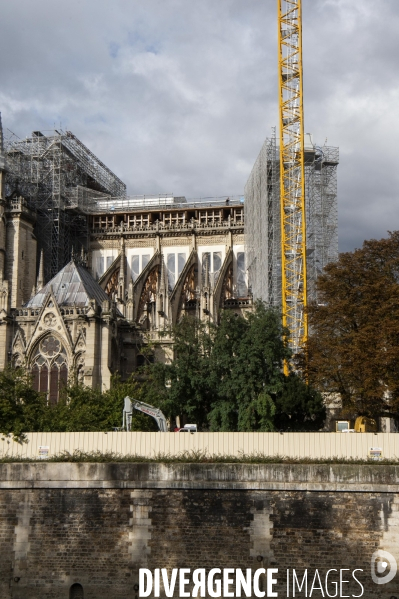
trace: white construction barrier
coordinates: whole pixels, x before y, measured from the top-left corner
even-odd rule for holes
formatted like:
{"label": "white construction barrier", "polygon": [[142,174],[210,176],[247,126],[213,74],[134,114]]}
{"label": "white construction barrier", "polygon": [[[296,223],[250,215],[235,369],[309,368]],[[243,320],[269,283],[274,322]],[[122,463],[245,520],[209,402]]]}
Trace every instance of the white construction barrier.
{"label": "white construction barrier", "polygon": [[187,452],[202,452],[210,455],[233,456],[260,454],[268,456],[283,456],[293,458],[329,459],[327,458],[366,459],[371,455],[385,459],[399,459],[399,434],[393,433],[272,433],[186,433],[137,432],[73,432],[69,433],[27,433],[26,438],[27,442],[21,444],[1,434],[0,441],[0,457],[15,456],[45,459],[64,452],[74,453],[75,451],[88,452],[114,453],[124,455],[137,455],[147,458],[155,457],[161,454],[173,456]]}

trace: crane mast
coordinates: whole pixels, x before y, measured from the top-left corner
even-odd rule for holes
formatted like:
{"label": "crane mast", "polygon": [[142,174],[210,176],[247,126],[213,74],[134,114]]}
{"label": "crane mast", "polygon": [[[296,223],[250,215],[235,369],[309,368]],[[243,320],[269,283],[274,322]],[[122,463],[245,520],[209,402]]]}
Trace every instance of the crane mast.
{"label": "crane mast", "polygon": [[278,0],[278,4],[279,86],[280,152],[280,202],[281,226],[282,295],[283,324],[289,331],[289,345],[295,354],[302,347],[307,338],[307,322],[306,307],[307,303],[305,193],[304,148],[303,84],[302,75],[302,11],[301,0]]}

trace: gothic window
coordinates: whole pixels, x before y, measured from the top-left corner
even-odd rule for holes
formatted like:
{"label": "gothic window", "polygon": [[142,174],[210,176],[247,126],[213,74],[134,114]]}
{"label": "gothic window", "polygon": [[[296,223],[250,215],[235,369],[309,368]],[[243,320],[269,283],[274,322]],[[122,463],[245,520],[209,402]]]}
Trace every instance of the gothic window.
{"label": "gothic window", "polygon": [[32,371],[33,387],[35,391],[39,391],[39,376],[40,372],[39,368],[37,364],[34,364]]}
{"label": "gothic window", "polygon": [[213,275],[214,285],[215,285],[219,276],[221,267],[222,265],[222,253],[220,252],[214,252],[213,255]]}
{"label": "gothic window", "polygon": [[58,402],[60,388],[67,384],[68,377],[67,354],[64,347],[58,338],[53,335],[48,335],[42,339],[36,347],[31,361],[32,365],[31,369],[33,380],[33,386],[36,391],[46,393],[50,404],[54,404]]}
{"label": "gothic window", "polygon": [[175,253],[167,254],[166,264],[167,268],[168,282],[169,291],[172,291],[180,276],[181,272],[182,272],[186,262],[187,256],[185,252],[179,252]]}
{"label": "gothic window", "polygon": [[178,256],[178,260],[177,267],[178,265],[177,276],[179,277],[185,265],[186,259],[186,254],[184,253],[178,253],[177,258]]}
{"label": "gothic window", "polygon": [[65,363],[63,363],[60,368],[60,385],[61,387],[65,387],[67,385],[68,379],[68,369]]}
{"label": "gothic window", "polygon": [[245,261],[245,252],[237,252],[237,293],[238,297],[245,297],[247,294],[246,278]]}
{"label": "gothic window", "polygon": [[114,257],[112,254],[111,256],[107,256],[106,261],[106,270],[108,270],[114,261]]}
{"label": "gothic window", "polygon": [[39,391],[47,393],[48,389],[48,367],[46,363],[41,367],[40,372],[40,377],[39,375],[40,384]]}
{"label": "gothic window", "polygon": [[53,336],[47,336],[41,343],[41,351],[46,357],[52,358],[60,353],[61,349],[61,345],[59,340]]}
{"label": "gothic window", "polygon": [[167,254],[167,266],[168,280],[168,284],[169,290],[173,290],[175,283],[176,278],[175,277],[175,255],[174,253],[172,254]]}
{"label": "gothic window", "polygon": [[82,585],[75,583],[70,588],[69,599],[84,599],[84,593]]}
{"label": "gothic window", "polygon": [[149,254],[146,254],[142,255],[142,265],[141,270],[144,270],[145,266],[146,267],[150,260],[150,256]]}
{"label": "gothic window", "polygon": [[213,287],[216,285],[220,272],[222,265],[222,251],[216,252],[203,252],[202,257],[202,284],[206,286],[206,282],[207,270],[208,272],[208,283]]}
{"label": "gothic window", "polygon": [[97,256],[97,261],[96,278],[98,279],[103,275],[104,271],[104,258],[103,256],[99,256],[98,258]]}
{"label": "gothic window", "polygon": [[150,261],[151,256],[149,254],[145,254],[141,255],[136,254],[132,255],[131,262],[131,270],[132,278],[135,283],[138,277]]}
{"label": "gothic window", "polygon": [[140,273],[140,256],[138,255],[133,255],[131,261],[131,269],[132,277],[133,281],[136,281]]}

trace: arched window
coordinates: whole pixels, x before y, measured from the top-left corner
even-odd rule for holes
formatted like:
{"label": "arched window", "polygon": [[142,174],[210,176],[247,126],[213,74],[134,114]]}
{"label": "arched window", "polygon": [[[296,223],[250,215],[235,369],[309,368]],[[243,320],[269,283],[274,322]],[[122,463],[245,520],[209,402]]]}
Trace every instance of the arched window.
{"label": "arched window", "polygon": [[68,377],[68,369],[65,363],[63,363],[60,368],[60,388],[64,387],[67,385]]}
{"label": "arched window", "polygon": [[50,371],[50,375],[49,398],[49,403],[53,405],[57,403],[58,398],[59,382],[59,371],[57,365],[53,363]]}
{"label": "arched window", "polygon": [[33,385],[35,390],[46,393],[50,404],[58,403],[60,387],[65,386],[68,379],[68,375],[67,354],[64,346],[58,338],[50,334],[42,339],[35,348],[31,362],[32,366],[31,368],[33,379]]}
{"label": "arched window", "polygon": [[46,363],[44,363],[40,370],[40,382],[39,391],[47,393],[48,389],[48,367]]}
{"label": "arched window", "polygon": [[33,387],[35,391],[39,391],[39,368],[37,364],[34,364],[33,368],[32,369]]}
{"label": "arched window", "polygon": [[84,593],[82,585],[75,583],[70,588],[69,599],[84,599]]}

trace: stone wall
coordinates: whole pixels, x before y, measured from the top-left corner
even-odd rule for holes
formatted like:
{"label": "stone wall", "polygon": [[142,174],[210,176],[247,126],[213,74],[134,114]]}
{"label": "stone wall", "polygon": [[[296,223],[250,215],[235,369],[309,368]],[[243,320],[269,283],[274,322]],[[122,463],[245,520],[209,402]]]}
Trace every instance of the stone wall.
{"label": "stone wall", "polygon": [[[399,468],[394,466],[305,465],[107,464],[0,464],[0,598],[32,599],[69,598],[72,584],[82,585],[85,599],[138,599],[139,568],[191,568],[278,568],[278,597],[286,597],[286,569],[295,569],[302,579],[304,569],[308,568],[309,583],[308,596],[324,597],[319,589],[309,593],[316,568],[322,581],[328,569],[345,569],[344,580],[351,580],[351,570],[362,569],[357,575],[364,587],[364,597],[394,597],[399,595],[399,575],[386,585],[373,584],[370,575],[370,560],[374,550],[383,549],[399,556]],[[344,586],[341,596],[359,595],[362,588],[353,580]],[[340,573],[332,572],[331,580]],[[306,596],[296,591],[297,598]]]}

